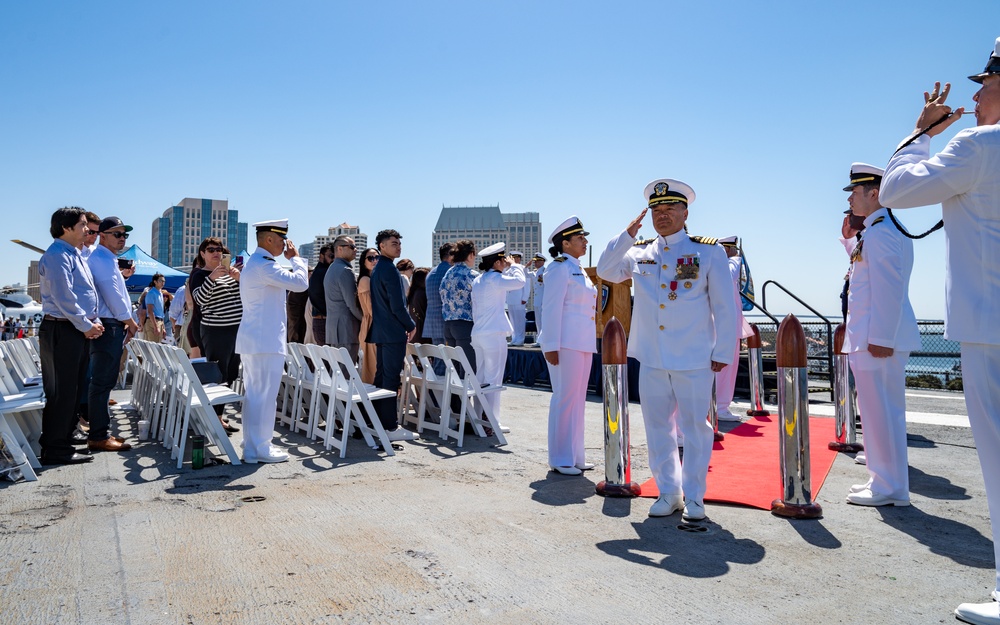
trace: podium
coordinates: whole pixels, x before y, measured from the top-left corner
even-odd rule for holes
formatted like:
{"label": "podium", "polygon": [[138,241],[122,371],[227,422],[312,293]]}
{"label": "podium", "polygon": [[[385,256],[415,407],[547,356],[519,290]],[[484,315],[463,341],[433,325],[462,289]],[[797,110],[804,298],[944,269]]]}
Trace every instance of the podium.
{"label": "podium", "polygon": [[632,307],[631,292],[631,279],[618,283],[605,282],[598,276],[595,267],[589,267],[584,269],[586,273],[598,290],[597,302],[596,331],[597,338],[602,338],[604,327],[612,317],[616,317],[621,322],[627,337],[629,333]]}

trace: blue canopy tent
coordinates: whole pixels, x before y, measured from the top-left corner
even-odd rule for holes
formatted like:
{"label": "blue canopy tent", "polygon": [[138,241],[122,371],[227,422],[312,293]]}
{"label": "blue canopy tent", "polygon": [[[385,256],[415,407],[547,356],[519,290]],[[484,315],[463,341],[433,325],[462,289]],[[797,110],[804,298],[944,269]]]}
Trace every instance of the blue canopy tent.
{"label": "blue canopy tent", "polygon": [[134,260],[135,274],[125,282],[129,293],[141,293],[149,284],[154,274],[159,273],[165,276],[165,289],[172,293],[186,282],[188,275],[161,263],[150,256],[135,244],[123,250],[117,257]]}

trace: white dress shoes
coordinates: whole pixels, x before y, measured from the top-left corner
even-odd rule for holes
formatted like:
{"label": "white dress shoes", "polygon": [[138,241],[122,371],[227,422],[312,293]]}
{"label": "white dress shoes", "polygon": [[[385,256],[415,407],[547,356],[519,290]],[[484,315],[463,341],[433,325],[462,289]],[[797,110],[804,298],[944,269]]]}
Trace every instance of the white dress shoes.
{"label": "white dress shoes", "polygon": [[690,500],[685,503],[682,516],[682,520],[687,521],[696,521],[705,519],[706,515],[704,505],[695,501]]}
{"label": "white dress shoes", "polygon": [[663,517],[668,516],[683,508],[683,500],[682,496],[678,495],[667,496],[661,495],[652,505],[648,512],[648,517]]}
{"label": "white dress shoes", "polygon": [[576,468],[582,471],[588,471],[594,469],[595,465],[593,463],[585,462],[584,463],[575,465]]}
{"label": "white dress shoes", "polygon": [[577,476],[582,474],[582,470],[574,466],[554,466],[556,467],[551,467],[553,471],[555,471],[561,474],[566,475]]}
{"label": "white dress shoes", "polygon": [[973,603],[965,603],[961,604],[955,609],[954,614],[959,620],[976,625],[1000,625],[1000,606],[997,602],[991,601],[991,602],[975,604]]}
{"label": "white dress shoes", "polygon": [[857,493],[861,492],[870,488],[872,483],[870,479],[868,482],[861,484],[855,484],[850,487],[850,493]]}
{"label": "white dress shoes", "polygon": [[846,502],[856,505],[869,506],[910,506],[910,499],[895,499],[884,495],[873,493],[869,488],[857,492],[853,492],[847,495]]}
{"label": "white dress shoes", "polygon": [[287,461],[289,459],[289,455],[277,447],[271,446],[269,449],[268,454],[264,456],[255,456],[249,455],[244,452],[243,458],[243,462],[248,464],[265,463],[278,463]]}
{"label": "white dress shoes", "polygon": [[415,433],[402,427],[397,427],[397,428],[387,433],[389,440],[393,442],[402,441],[410,441],[418,439],[418,435]]}
{"label": "white dress shoes", "polygon": [[510,433],[510,430],[511,431],[509,427],[502,424],[499,424],[499,428],[501,432],[505,434]]}
{"label": "white dress shoes", "polygon": [[862,465],[866,465],[866,456],[863,451],[857,453],[854,459],[854,463]]}
{"label": "white dress shoes", "polygon": [[742,420],[739,416],[735,415],[728,410],[724,411],[719,411],[717,417],[719,422],[737,422]]}

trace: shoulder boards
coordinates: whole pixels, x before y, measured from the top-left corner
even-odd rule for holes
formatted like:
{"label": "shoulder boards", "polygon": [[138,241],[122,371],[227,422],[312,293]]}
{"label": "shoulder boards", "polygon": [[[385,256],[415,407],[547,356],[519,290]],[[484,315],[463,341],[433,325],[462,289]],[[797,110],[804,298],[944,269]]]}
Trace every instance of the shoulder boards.
{"label": "shoulder boards", "polygon": [[555,262],[564,262],[566,259],[566,257],[564,256],[559,256],[552,261]]}
{"label": "shoulder boards", "polygon": [[873,226],[882,222],[885,218],[884,216],[880,216],[880,217],[873,221],[871,225],[873,225]]}
{"label": "shoulder boards", "polygon": [[635,242],[634,245],[636,246],[640,246],[647,245],[652,243],[657,239],[654,237],[652,238],[644,239],[640,239]]}
{"label": "shoulder boards", "polygon": [[267,256],[263,256],[264,260],[273,261],[274,261],[274,258],[272,257]]}
{"label": "shoulder boards", "polygon": [[693,242],[703,244],[710,245],[714,245],[718,243],[718,238],[701,236],[690,236],[690,238]]}

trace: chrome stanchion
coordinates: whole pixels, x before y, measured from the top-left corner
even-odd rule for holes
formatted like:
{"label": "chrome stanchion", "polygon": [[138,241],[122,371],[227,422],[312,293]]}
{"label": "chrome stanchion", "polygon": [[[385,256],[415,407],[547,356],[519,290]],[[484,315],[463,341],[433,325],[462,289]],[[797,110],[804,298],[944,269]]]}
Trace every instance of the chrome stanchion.
{"label": "chrome stanchion", "polygon": [[770,416],[770,412],[763,407],[764,386],[763,381],[763,364],[760,333],[756,324],[750,324],[753,334],[746,338],[748,350],[748,365],[750,377],[751,409],[746,412],[748,416]]}
{"label": "chrome stanchion", "polygon": [[865,446],[857,441],[857,409],[854,382],[851,376],[847,353],[843,353],[843,346],[846,333],[846,327],[842,322],[836,329],[834,336],[834,356],[833,363],[834,375],[835,441],[828,443],[828,449],[840,452],[858,452],[863,450]]}
{"label": "chrome stanchion", "polygon": [[771,511],[774,515],[799,519],[818,518],[822,516],[822,507],[811,500],[808,396],[808,372],[805,336],[800,323],[794,315],[788,315],[779,326],[776,344],[778,377],[779,441],[779,460],[782,485],[782,497],[772,502]]}
{"label": "chrome stanchion", "polygon": [[717,403],[717,398],[716,381],[713,373],[713,383],[711,396],[708,415],[708,420],[713,428],[715,442],[720,442],[724,440],[725,434],[719,431],[719,427]]}
{"label": "chrome stanchion", "polygon": [[596,485],[596,493],[603,496],[635,497],[640,495],[640,486],[631,480],[627,369],[627,343],[623,325],[613,316],[605,326],[602,342],[605,474],[605,479]]}

